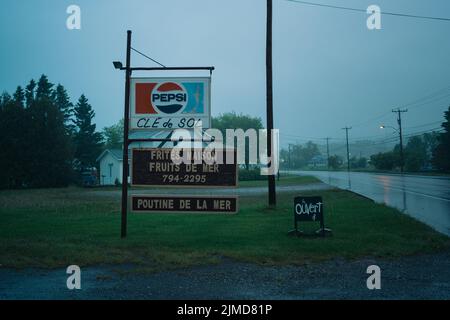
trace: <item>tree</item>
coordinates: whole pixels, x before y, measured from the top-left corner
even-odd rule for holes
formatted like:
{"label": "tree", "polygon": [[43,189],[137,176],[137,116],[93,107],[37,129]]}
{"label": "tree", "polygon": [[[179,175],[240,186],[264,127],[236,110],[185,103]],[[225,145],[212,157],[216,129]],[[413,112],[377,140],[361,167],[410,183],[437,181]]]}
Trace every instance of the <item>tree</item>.
{"label": "tree", "polygon": [[425,143],[426,149],[426,162],[425,166],[430,168],[432,167],[432,163],[433,153],[434,151],[437,147],[439,143],[439,134],[436,132],[432,132],[430,133],[425,133],[423,136],[423,142]]}
{"label": "tree", "polygon": [[124,121],[123,119],[116,124],[109,127],[105,127],[103,130],[103,135],[105,138],[105,147],[111,149],[121,149],[123,145]]}
{"label": "tree", "polygon": [[424,167],[426,163],[427,157],[427,147],[425,143],[420,136],[414,136],[409,140],[405,149],[405,167],[407,171],[414,172],[420,171]]}
{"label": "tree", "polygon": [[332,169],[335,170],[339,169],[342,165],[343,164],[343,160],[340,156],[336,155],[334,155],[329,157],[329,164]]}
{"label": "tree", "polygon": [[450,105],[448,109],[444,115],[445,120],[441,125],[444,130],[443,132],[439,134],[438,140],[438,144],[436,148],[433,153],[433,157],[432,162],[435,167],[440,170],[446,172],[450,172]]}
{"label": "tree", "polygon": [[356,169],[363,169],[367,167],[367,158],[363,157],[358,158],[356,157],[352,157],[350,160],[350,162],[351,168]]}
{"label": "tree", "polygon": [[25,95],[26,103],[26,107],[28,108],[31,106],[35,99],[35,94],[36,82],[32,79],[26,87]]}
{"label": "tree", "polygon": [[[70,137],[67,133],[64,123],[64,115],[59,109],[54,98],[53,84],[49,82],[46,76],[42,75],[38,82],[34,99],[30,100],[29,111],[31,121],[29,145],[29,153],[27,161],[30,161],[30,185],[34,187],[58,187],[67,186],[70,181],[72,155],[71,150]],[[32,83],[28,86],[31,87]]]}
{"label": "tree", "polygon": [[[74,154],[72,136],[74,125],[70,123],[72,115],[72,104],[66,91],[62,85],[55,87],[44,74],[36,81],[32,79],[24,89],[19,86],[12,96],[7,93],[0,95],[0,151],[0,168],[0,188],[49,187],[60,187],[67,186],[72,180]],[[80,102],[78,123],[82,129],[77,131],[79,141],[87,140],[98,144],[101,137],[95,130],[95,126],[91,122],[94,113],[84,97]],[[93,160],[98,155],[98,151],[93,151]],[[91,131],[94,139],[82,138],[90,135]]]}
{"label": "tree", "polygon": [[245,131],[249,129],[254,129],[256,130],[263,129],[262,119],[258,117],[253,117],[249,115],[237,114],[234,112],[230,112],[219,115],[221,116],[212,118],[212,128],[220,129],[225,138],[225,129],[234,129],[239,128]]}
{"label": "tree", "polygon": [[395,167],[396,163],[396,157],[393,151],[389,151],[391,152],[380,153],[371,156],[371,162],[373,166],[377,169],[382,170],[391,170]]}
{"label": "tree", "polygon": [[80,170],[84,170],[85,168],[94,167],[96,164],[96,159],[100,154],[102,146],[101,142],[102,140],[102,135],[96,131],[96,125],[92,123],[92,119],[94,118],[95,114],[85,95],[81,95],[74,109],[74,113],[75,117],[74,122],[76,126],[76,131],[74,136],[75,148],[75,157],[79,164]]}
{"label": "tree", "polygon": [[[258,117],[252,117],[248,115],[238,114],[234,112],[228,112],[230,113],[225,113],[216,118],[212,118],[212,128],[219,129],[225,139],[226,135],[226,129],[241,129],[245,132],[249,129],[254,129],[256,130],[263,129],[262,119]],[[246,140],[245,151],[245,163],[247,171],[249,168],[249,144]]]}
{"label": "tree", "polygon": [[15,170],[14,158],[17,153],[16,147],[17,145],[16,137],[17,131],[15,131],[17,119],[18,119],[15,104],[12,98],[8,93],[4,92],[0,98],[0,151],[0,166],[3,170],[0,170],[0,187],[5,188],[16,183],[13,181],[14,175],[14,168]]}
{"label": "tree", "polygon": [[72,136],[75,128],[72,121],[73,111],[73,105],[70,101],[69,97],[65,88],[60,84],[58,84],[54,93],[54,98],[56,105],[59,110],[63,115],[64,121],[64,125],[68,134]]}
{"label": "tree", "polygon": [[307,166],[314,157],[321,154],[319,150],[318,145],[310,141],[304,145],[298,144],[292,145],[291,152],[291,159],[294,168],[301,168]]}
{"label": "tree", "polygon": [[314,157],[321,155],[320,151],[319,150],[318,145],[310,141],[308,141],[305,145],[302,151],[302,155],[301,153],[303,164],[304,162],[306,166]]}

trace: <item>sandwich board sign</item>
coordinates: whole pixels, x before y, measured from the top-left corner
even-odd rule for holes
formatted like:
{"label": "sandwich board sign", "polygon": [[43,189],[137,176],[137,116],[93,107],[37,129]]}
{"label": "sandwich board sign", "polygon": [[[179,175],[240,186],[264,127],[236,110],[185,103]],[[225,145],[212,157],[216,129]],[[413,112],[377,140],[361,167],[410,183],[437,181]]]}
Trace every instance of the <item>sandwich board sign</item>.
{"label": "sandwich board sign", "polygon": [[320,222],[320,229],[316,233],[324,236],[328,233],[332,233],[330,229],[325,228],[324,219],[324,204],[322,198],[318,196],[310,197],[306,197],[300,196],[294,198],[294,229],[288,233],[290,234],[300,235],[304,233],[298,229],[298,222]]}
{"label": "sandwich board sign", "polygon": [[172,130],[179,129],[192,129],[200,126],[203,128],[210,128],[211,122],[210,96],[211,84],[211,79],[208,77],[196,77],[182,78],[170,77],[168,78],[131,78],[130,82],[131,86],[130,91],[130,130],[135,130],[168,129]]}
{"label": "sandwich board sign", "polygon": [[[136,148],[132,150],[132,164],[131,186],[140,186],[195,187],[236,187],[238,182],[237,157],[237,153],[236,149],[207,150],[200,148],[194,148],[185,150],[181,149],[178,155],[189,161],[177,164],[172,161],[172,149],[166,148]],[[232,163],[228,163],[227,159],[233,159]],[[185,158],[184,152],[190,152]]]}

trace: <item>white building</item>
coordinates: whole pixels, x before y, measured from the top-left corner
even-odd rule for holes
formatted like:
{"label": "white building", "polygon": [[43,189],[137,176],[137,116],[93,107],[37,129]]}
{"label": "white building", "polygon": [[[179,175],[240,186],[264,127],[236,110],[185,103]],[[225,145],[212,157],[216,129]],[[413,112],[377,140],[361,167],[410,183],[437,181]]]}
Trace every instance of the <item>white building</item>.
{"label": "white building", "polygon": [[117,183],[122,183],[123,161],[123,151],[120,149],[106,149],[97,159],[99,166],[100,170],[99,175],[100,185],[114,185]]}

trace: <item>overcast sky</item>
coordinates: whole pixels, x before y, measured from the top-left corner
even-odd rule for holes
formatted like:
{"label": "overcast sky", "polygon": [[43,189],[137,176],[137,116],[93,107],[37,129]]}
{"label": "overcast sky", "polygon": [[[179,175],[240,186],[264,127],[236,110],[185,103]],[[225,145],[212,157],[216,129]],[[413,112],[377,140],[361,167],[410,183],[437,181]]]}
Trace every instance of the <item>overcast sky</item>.
{"label": "overcast sky", "polygon": [[[17,85],[25,86],[31,78],[37,79],[44,72],[51,82],[64,84],[74,101],[84,92],[96,111],[95,121],[99,129],[116,123],[123,115],[124,73],[113,69],[112,60],[124,60],[127,28],[133,30],[133,46],[168,66],[216,66],[212,82],[212,115],[234,111],[265,118],[265,24],[266,6],[264,0],[70,0],[2,0],[0,15],[0,90],[13,91]],[[274,103],[275,127],[280,129],[283,144],[328,136],[339,139],[344,137],[343,126],[354,126],[350,137],[384,137],[393,133],[379,130],[379,123],[396,126],[395,117],[390,110],[446,88],[433,96],[430,103],[411,105],[410,110],[404,117],[405,132],[421,131],[438,127],[444,111],[450,104],[450,22],[423,20],[382,15],[382,30],[368,30],[366,24],[367,14],[298,4],[282,0],[274,0],[273,50],[274,58]],[[372,4],[379,5],[383,11],[442,17],[450,17],[450,0],[341,0],[310,0],[318,2],[365,9]],[[66,25],[66,9],[71,3],[81,6],[81,30],[67,30]],[[134,66],[153,66],[149,61],[133,53],[132,62]],[[169,74],[165,75],[206,75],[202,73]]]}

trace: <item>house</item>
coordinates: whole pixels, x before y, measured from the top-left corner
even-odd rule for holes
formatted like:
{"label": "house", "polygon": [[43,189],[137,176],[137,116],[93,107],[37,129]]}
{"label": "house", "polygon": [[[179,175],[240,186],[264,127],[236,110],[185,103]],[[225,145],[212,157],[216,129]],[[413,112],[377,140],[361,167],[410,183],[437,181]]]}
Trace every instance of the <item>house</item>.
{"label": "house", "polygon": [[114,185],[118,183],[122,183],[123,161],[123,151],[120,149],[106,149],[97,159],[100,168],[99,179],[100,185]]}
{"label": "house", "polygon": [[326,167],[327,165],[327,158],[321,155],[316,155],[318,156],[315,156],[309,161],[308,166],[313,168],[320,167]]}

